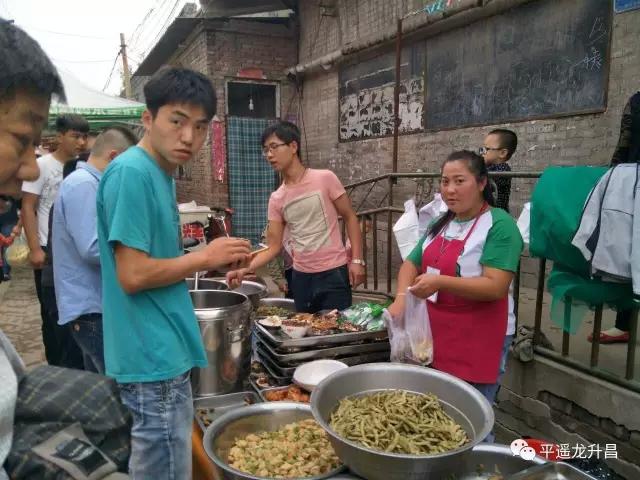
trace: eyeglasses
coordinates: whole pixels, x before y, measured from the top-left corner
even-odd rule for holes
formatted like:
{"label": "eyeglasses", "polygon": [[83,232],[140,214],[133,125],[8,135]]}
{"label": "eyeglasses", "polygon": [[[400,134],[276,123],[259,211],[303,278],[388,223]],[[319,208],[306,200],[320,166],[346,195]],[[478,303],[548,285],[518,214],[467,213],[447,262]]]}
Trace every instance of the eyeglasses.
{"label": "eyeglasses", "polygon": [[478,152],[480,155],[484,155],[490,151],[495,150],[495,151],[504,149],[503,148],[503,147],[498,148],[494,148],[482,146],[478,148]]}
{"label": "eyeglasses", "polygon": [[282,146],[288,145],[288,143],[281,143],[279,144],[273,143],[270,144],[262,148],[262,152],[265,156],[271,151],[273,151]]}

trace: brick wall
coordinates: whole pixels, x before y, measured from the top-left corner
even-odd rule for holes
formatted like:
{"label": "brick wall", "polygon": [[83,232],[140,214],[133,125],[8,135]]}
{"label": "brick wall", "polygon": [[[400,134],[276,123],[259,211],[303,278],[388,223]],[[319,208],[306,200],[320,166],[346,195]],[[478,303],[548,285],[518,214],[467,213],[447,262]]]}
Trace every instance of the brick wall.
{"label": "brick wall", "polygon": [[[399,136],[399,172],[436,171],[447,154],[455,150],[479,146],[486,133],[493,128],[504,127],[514,130],[519,138],[518,151],[510,161],[513,171],[539,171],[550,165],[607,164],[617,143],[621,112],[629,96],[640,88],[640,59],[637,48],[637,40],[640,36],[640,10],[613,15],[613,28],[607,109],[604,113],[432,132],[424,132]],[[338,68],[334,66],[328,71],[320,70],[303,77],[303,110],[306,160],[312,167],[333,169],[345,185],[389,172],[392,168],[392,137],[339,143]],[[413,11],[429,3],[423,0],[338,0],[334,10],[321,9],[316,0],[300,0],[300,64],[311,61],[358,40],[393,28],[397,15]],[[511,206],[514,214],[519,214],[521,206],[528,200],[535,180],[514,180],[512,184]],[[401,180],[395,190],[394,205],[401,207],[404,201],[416,192],[415,182]],[[375,206],[385,197],[386,189],[377,187],[364,208]],[[358,188],[353,195],[354,204],[358,205],[367,192],[369,186]],[[532,272],[525,271],[524,282],[526,286],[534,286],[536,279]],[[381,232],[381,247],[386,249],[386,232]],[[387,259],[383,249],[379,256]],[[395,247],[394,258],[398,259]]]}
{"label": "brick wall", "polygon": [[[239,20],[225,20],[206,20],[169,56],[166,63],[190,68],[203,73],[211,79],[215,87],[217,98],[217,117],[224,122],[226,102],[225,87],[226,82],[235,78],[240,70],[248,68],[257,68],[263,71],[266,82],[277,82],[280,86],[280,110],[282,118],[297,118],[298,104],[295,86],[286,79],[285,69],[296,63],[297,57],[296,31],[290,26]],[[211,145],[209,137],[198,155],[192,161],[190,178],[177,180],[177,194],[179,202],[194,200],[199,204],[224,207],[229,205],[227,179],[220,183],[213,178]],[[133,77],[134,89],[142,100],[142,88],[148,77]]]}
{"label": "brick wall", "polygon": [[[614,15],[607,111],[603,113],[499,125],[494,125],[429,133],[419,133],[401,136],[399,143],[399,170],[408,172],[421,168],[426,171],[433,171],[451,150],[478,146],[488,130],[501,126],[513,129],[519,136],[518,150],[512,161],[513,170],[539,170],[548,165],[607,164],[617,141],[621,111],[630,95],[640,88],[640,59],[637,48],[637,40],[640,36],[640,10]],[[392,138],[385,138],[343,143],[338,143],[338,73],[335,67],[329,72],[320,71],[304,78],[304,113],[308,143],[307,157],[312,165],[329,167],[335,170],[344,183],[354,182],[391,170]],[[301,0],[300,5],[300,61],[304,63],[338,49],[341,35],[343,45],[376,32],[393,27],[397,13],[411,11],[429,2],[421,1],[381,0],[337,1],[336,17],[321,17],[317,0]],[[517,206],[528,196],[529,190],[524,182],[522,195],[515,195],[514,202]]]}

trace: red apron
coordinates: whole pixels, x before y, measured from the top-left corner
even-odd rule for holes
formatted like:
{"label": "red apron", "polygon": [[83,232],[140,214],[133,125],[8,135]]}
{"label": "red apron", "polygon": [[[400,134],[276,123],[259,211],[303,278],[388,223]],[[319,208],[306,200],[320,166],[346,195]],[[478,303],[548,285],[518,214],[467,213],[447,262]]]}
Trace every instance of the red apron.
{"label": "red apron", "polygon": [[[427,301],[427,306],[434,342],[434,358],[432,366],[437,369],[451,374],[468,382],[493,384],[497,381],[501,355],[508,318],[508,297],[494,301],[479,301],[471,300],[440,290],[435,303]],[[465,238],[448,240],[444,238],[445,227],[441,232],[425,249],[422,259],[422,272],[426,272],[428,267],[440,269],[440,275],[457,276],[457,262],[464,249],[466,243],[484,210],[477,217]]]}

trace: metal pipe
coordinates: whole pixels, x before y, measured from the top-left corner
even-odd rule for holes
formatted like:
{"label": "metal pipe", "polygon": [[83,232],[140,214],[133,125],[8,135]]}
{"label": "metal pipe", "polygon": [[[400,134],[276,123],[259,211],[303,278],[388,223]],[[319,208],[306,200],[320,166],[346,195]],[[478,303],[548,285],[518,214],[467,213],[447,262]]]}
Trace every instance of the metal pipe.
{"label": "metal pipe", "polygon": [[603,305],[598,305],[595,310],[594,323],[594,328],[592,334],[592,343],[590,365],[592,367],[596,367],[598,363],[599,357],[600,336],[603,311]]}
{"label": "metal pipe", "polygon": [[571,302],[571,297],[565,297],[564,313],[563,318],[563,327],[562,350],[562,355],[566,357],[569,353],[570,339],[570,334]]}
{"label": "metal pipe", "polygon": [[638,328],[638,308],[634,308],[632,312],[629,335],[626,364],[626,369],[625,378],[628,380],[632,380],[634,376],[636,344]]}
{"label": "metal pipe", "polygon": [[[432,37],[446,31],[452,30],[501,13],[533,0],[493,0],[485,5],[479,6],[480,0],[464,0],[460,5],[444,13],[432,15],[417,15],[407,22],[407,27],[404,32],[405,40],[414,40]],[[375,34],[357,39],[332,52],[302,64],[298,64],[285,70],[285,74],[295,76],[308,74],[323,69],[327,69],[348,59],[354,54],[359,52],[385,48],[394,38],[397,30],[393,27],[386,30],[378,30]],[[411,38],[406,38],[409,33]]]}
{"label": "metal pipe", "polygon": [[392,257],[392,240],[393,242],[392,233],[392,220],[393,222],[392,212],[390,208],[393,202],[393,179],[389,176],[389,201],[388,205],[389,207],[387,219],[387,289],[387,293],[391,293],[391,287],[392,277],[391,273]]}
{"label": "metal pipe", "polygon": [[367,242],[366,219],[363,215],[360,216],[361,222],[360,226],[362,234],[362,257],[365,262],[365,268],[364,266],[365,271],[364,288],[368,290],[368,261]]}
{"label": "metal pipe", "polygon": [[377,212],[373,212],[373,221],[372,225],[373,229],[373,264],[374,290],[378,290],[378,258],[377,249],[378,243],[377,216]]}
{"label": "metal pipe", "polygon": [[519,303],[520,283],[520,263],[518,263],[518,266],[514,276],[513,285],[514,312],[516,323],[516,328],[517,330],[518,322]]}
{"label": "metal pipe", "polygon": [[398,141],[400,120],[399,115],[400,90],[401,76],[402,37],[402,18],[398,18],[397,21],[396,47],[395,70],[394,104],[394,119],[393,142],[392,167],[392,172],[397,172],[398,168]]}
{"label": "metal pipe", "polygon": [[546,258],[539,258],[538,281],[536,295],[536,301],[534,323],[534,334],[533,341],[534,347],[539,341],[541,327],[542,311],[544,288],[546,265]]}
{"label": "metal pipe", "polygon": [[[408,179],[439,178],[441,174],[438,172],[414,172],[410,173],[404,172],[400,173],[396,172],[396,173],[391,172],[386,174],[359,181],[349,184],[344,187],[347,190],[360,186],[376,182],[390,178],[399,179]],[[493,178],[539,178],[542,174],[542,172],[490,172],[489,176]]]}

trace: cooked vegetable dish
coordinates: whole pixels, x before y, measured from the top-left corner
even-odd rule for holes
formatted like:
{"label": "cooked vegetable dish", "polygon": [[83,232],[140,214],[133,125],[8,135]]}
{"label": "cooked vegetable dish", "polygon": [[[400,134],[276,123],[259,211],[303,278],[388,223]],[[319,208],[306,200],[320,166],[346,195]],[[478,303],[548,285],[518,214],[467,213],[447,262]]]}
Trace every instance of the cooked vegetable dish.
{"label": "cooked vegetable dish", "polygon": [[299,387],[291,384],[288,388],[281,389],[264,392],[264,398],[268,401],[292,401],[296,402],[309,403],[310,399],[310,395],[307,393],[302,391]]}
{"label": "cooked vegetable dish", "polygon": [[228,461],[229,465],[238,470],[257,476],[271,478],[301,478],[310,477],[327,473],[335,469],[341,464],[334,452],[324,431],[313,419],[307,419],[287,425],[275,431],[250,434],[243,438],[236,440],[230,451]]}
{"label": "cooked vegetable dish", "polygon": [[469,441],[465,431],[443,409],[437,397],[432,394],[417,394],[401,390],[390,390],[367,395],[348,397],[340,401],[337,408],[331,415],[330,425],[338,435],[372,449],[394,453],[422,455],[446,452],[464,445]]}

